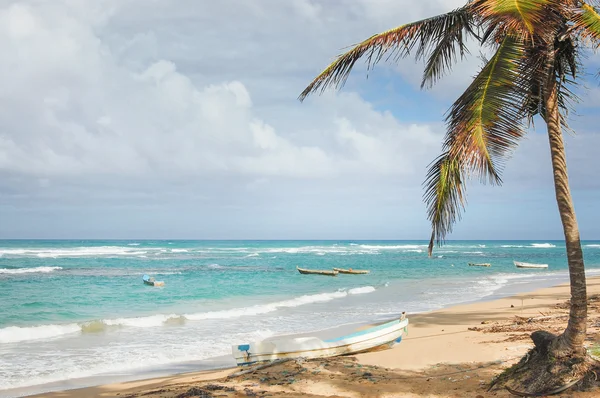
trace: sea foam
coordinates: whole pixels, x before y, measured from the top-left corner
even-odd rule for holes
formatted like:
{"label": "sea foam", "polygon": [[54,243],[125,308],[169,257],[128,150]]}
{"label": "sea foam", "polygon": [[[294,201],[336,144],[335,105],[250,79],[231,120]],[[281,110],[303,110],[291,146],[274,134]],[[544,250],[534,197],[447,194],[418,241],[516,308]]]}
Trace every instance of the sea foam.
{"label": "sea foam", "polygon": [[0,343],[12,343],[32,340],[52,338],[81,331],[81,327],[75,323],[70,324],[56,325],[46,325],[27,327],[12,326],[0,329]]}
{"label": "sea foam", "polygon": [[41,266],[43,267],[25,268],[13,268],[15,269],[7,268],[0,268],[0,274],[14,274],[37,273],[47,273],[62,269],[62,267],[50,266]]}

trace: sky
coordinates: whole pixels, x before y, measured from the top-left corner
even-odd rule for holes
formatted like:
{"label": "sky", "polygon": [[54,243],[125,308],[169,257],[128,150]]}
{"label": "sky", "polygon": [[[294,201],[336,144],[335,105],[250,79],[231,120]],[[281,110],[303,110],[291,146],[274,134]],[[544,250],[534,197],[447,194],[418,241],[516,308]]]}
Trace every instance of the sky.
{"label": "sky", "polygon": [[[477,48],[432,90],[419,91],[422,63],[407,59],[397,64],[381,64],[368,74],[360,62],[342,91],[312,96],[302,103],[296,98],[311,80],[345,48],[385,29],[455,9],[465,2],[456,0],[417,2],[410,0],[103,0],[0,0],[0,239],[429,239],[430,228],[422,198],[427,165],[441,152],[445,112],[481,67]],[[449,239],[563,239],[555,200],[547,136],[540,120],[523,141],[504,171],[502,187],[468,183],[468,206]],[[570,121],[576,133],[566,133],[568,168],[582,239],[600,239],[600,181],[597,177],[598,158],[600,90],[597,79],[588,76],[579,90],[581,102]],[[586,60],[590,76],[599,69],[600,57],[592,53]]]}

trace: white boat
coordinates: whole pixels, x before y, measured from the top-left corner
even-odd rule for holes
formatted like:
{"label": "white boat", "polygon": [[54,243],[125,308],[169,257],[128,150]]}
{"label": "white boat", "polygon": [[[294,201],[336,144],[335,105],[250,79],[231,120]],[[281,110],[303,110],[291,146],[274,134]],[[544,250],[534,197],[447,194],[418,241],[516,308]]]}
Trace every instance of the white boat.
{"label": "white boat", "polygon": [[403,313],[401,318],[365,329],[355,333],[328,340],[323,340],[317,337],[284,338],[269,340],[247,344],[233,345],[232,352],[237,364],[241,366],[262,362],[301,357],[307,359],[329,357],[365,352],[381,348],[389,347],[400,342],[409,322]]}
{"label": "white boat", "polygon": [[147,275],[143,275],[142,279],[144,284],[154,286],[164,286],[164,281],[156,281],[154,277],[151,277]]}
{"label": "white boat", "polygon": [[548,264],[538,264],[522,262],[514,261],[515,266],[518,268],[548,268]]}

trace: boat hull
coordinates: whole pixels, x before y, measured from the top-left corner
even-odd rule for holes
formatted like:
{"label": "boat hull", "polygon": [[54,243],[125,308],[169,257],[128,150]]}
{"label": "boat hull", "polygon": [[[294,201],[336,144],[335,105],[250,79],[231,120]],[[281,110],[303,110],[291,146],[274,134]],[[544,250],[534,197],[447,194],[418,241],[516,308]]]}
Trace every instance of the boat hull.
{"label": "boat hull", "polygon": [[147,276],[149,275],[144,275],[142,279],[144,284],[152,286],[164,286],[164,281],[157,281],[152,277]]}
{"label": "boat hull", "polygon": [[543,269],[548,268],[548,264],[540,264],[526,263],[522,262],[514,261],[515,266],[518,268],[532,268]]}
{"label": "boat hull", "polygon": [[337,268],[333,268],[334,271],[336,271],[341,274],[368,274],[371,272],[368,270],[353,270]]}
{"label": "boat hull", "polygon": [[392,346],[401,341],[408,325],[408,319],[399,319],[352,334],[331,340],[323,340],[316,337],[306,337],[287,339],[277,339],[248,344],[236,345],[232,346],[232,352],[238,366],[250,365],[254,363],[301,357],[308,359],[329,357],[366,352]]}
{"label": "boat hull", "polygon": [[304,269],[297,267],[298,272],[301,274],[323,275],[328,276],[337,276],[338,272],[337,271],[319,270],[312,270]]}

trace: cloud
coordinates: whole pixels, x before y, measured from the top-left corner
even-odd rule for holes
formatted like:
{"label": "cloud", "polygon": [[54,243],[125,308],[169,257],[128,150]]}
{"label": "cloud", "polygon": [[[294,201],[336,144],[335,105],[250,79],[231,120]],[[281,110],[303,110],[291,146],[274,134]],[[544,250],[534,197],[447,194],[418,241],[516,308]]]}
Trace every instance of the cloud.
{"label": "cloud", "polygon": [[[4,60],[0,65],[0,206],[0,216],[6,220],[0,235],[9,236],[18,229],[24,235],[37,229],[34,213],[44,214],[48,223],[65,217],[63,211],[82,209],[113,217],[96,217],[81,227],[85,231],[108,231],[117,224],[129,232],[126,221],[134,208],[157,209],[177,219],[183,216],[172,208],[199,211],[217,227],[219,220],[230,220],[228,210],[243,209],[272,218],[271,234],[284,227],[267,209],[286,209],[302,220],[327,220],[347,225],[354,219],[357,230],[376,231],[378,226],[366,216],[373,207],[374,219],[384,220],[392,210],[404,225],[426,225],[420,187],[428,163],[439,153],[444,129],[439,109],[463,89],[477,69],[477,61],[458,65],[454,74],[437,87],[426,102],[394,87],[383,102],[374,101],[383,82],[405,78],[408,89],[417,88],[422,67],[407,59],[398,67],[381,65],[368,81],[360,66],[343,91],[312,97],[300,104],[296,97],[310,80],[345,47],[381,30],[457,8],[463,1],[375,1],[357,0],[322,2],[307,0],[273,1],[269,0],[204,2],[181,0],[175,8],[171,2],[134,0],[56,1],[9,1],[0,6],[0,44]],[[515,169],[506,169],[512,181],[535,182],[543,173],[537,167],[546,154],[534,139],[526,151],[515,154]],[[572,170],[588,165],[595,138],[584,134]],[[420,114],[399,116],[398,108],[418,109]],[[72,219],[65,231],[82,232]],[[330,218],[325,214],[343,207],[346,211]],[[115,219],[105,225],[103,219]]]}

